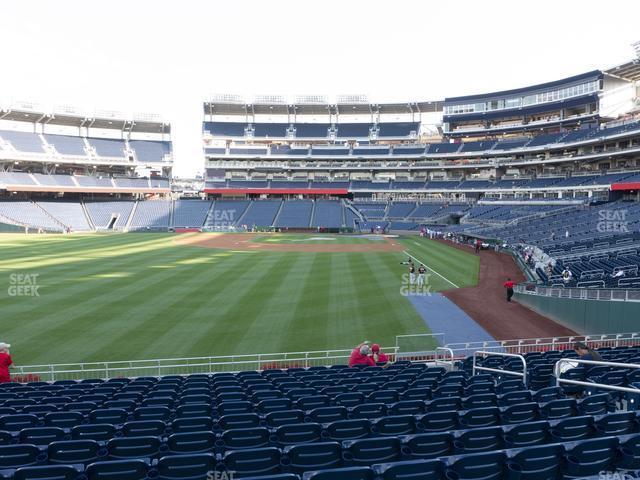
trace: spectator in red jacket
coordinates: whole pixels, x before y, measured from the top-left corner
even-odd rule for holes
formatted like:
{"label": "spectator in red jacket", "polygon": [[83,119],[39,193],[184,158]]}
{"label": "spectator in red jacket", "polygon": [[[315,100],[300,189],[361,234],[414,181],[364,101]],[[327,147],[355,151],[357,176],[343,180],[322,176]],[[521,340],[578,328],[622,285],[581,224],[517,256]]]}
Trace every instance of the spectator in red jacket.
{"label": "spectator in red jacket", "polygon": [[509,277],[506,282],[503,285],[506,290],[506,296],[507,302],[511,302],[511,298],[513,297],[514,291],[513,286],[514,288],[514,283]]}
{"label": "spectator in red jacket", "polygon": [[374,344],[371,346],[371,350],[373,354],[373,360],[374,360],[376,364],[386,364],[390,361],[389,360],[388,356],[380,350],[380,346],[378,344]]}
{"label": "spectator in red jacket", "polygon": [[6,383],[10,382],[10,378],[9,367],[13,364],[9,351],[10,345],[2,342],[0,342],[0,383]]}
{"label": "spectator in red jacket", "polygon": [[375,362],[371,355],[371,348],[365,343],[364,343],[357,346],[351,353],[349,360],[349,367],[353,367],[361,365],[370,366],[376,366]]}

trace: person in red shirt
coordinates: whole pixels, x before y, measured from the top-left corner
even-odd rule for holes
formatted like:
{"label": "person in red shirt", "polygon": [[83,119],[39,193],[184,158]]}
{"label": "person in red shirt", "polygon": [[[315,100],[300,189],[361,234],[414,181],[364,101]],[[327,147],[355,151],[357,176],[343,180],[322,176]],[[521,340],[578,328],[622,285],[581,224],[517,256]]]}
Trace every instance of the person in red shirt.
{"label": "person in red shirt", "polygon": [[376,365],[374,360],[371,356],[371,349],[368,345],[363,343],[363,344],[357,346],[351,353],[349,360],[349,367],[353,367],[361,365],[370,366],[374,366]]}
{"label": "person in red shirt", "polygon": [[0,383],[6,383],[10,382],[10,378],[9,367],[13,364],[9,351],[10,345],[5,343],[0,342]]}
{"label": "person in red shirt", "polygon": [[387,364],[389,360],[388,356],[385,354],[380,350],[380,346],[377,344],[372,344],[371,348],[373,355],[373,360],[374,360],[376,364]]}
{"label": "person in red shirt", "polygon": [[514,293],[513,286],[514,288],[514,283],[509,277],[506,282],[502,285],[506,288],[506,296],[507,302],[511,302],[511,298],[512,298]]}

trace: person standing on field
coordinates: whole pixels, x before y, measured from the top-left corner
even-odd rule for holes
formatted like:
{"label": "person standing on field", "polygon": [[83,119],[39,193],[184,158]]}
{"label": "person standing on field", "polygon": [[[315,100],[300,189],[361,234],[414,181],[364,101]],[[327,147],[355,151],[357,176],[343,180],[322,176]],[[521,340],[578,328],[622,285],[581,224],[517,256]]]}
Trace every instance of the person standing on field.
{"label": "person standing on field", "polygon": [[419,286],[423,286],[425,282],[425,277],[426,269],[425,267],[422,263],[418,269],[418,273],[417,282]]}
{"label": "person standing on field", "polygon": [[409,276],[410,284],[413,285],[415,284],[416,280],[416,271],[415,267],[413,263],[412,262],[409,266]]}
{"label": "person standing on field", "polygon": [[513,286],[514,288],[514,283],[509,277],[503,286],[506,290],[506,298],[507,302],[511,302],[511,298],[512,298],[514,293]]}

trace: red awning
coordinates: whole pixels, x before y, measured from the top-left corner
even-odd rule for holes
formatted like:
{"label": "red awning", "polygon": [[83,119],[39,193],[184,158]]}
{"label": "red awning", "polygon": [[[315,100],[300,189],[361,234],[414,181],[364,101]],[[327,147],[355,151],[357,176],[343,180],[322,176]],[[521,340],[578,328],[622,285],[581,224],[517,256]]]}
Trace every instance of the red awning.
{"label": "red awning", "polygon": [[615,183],[611,185],[611,190],[614,191],[623,191],[636,190],[640,190],[640,182],[629,182],[627,183]]}

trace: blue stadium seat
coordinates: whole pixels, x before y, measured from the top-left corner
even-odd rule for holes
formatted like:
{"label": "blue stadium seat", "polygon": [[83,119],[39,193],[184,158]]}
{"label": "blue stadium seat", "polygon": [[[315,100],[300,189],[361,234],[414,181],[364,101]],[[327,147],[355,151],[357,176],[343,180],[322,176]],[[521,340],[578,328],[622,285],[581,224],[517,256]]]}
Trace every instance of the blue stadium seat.
{"label": "blue stadium seat", "polygon": [[227,451],[224,455],[222,461],[225,471],[230,472],[234,472],[239,476],[254,476],[280,473],[280,465],[281,453],[279,449],[272,447],[256,449],[235,450]]}
{"label": "blue stadium seat", "polygon": [[146,480],[149,467],[148,463],[140,459],[133,460],[107,461],[96,462],[91,464],[86,468],[85,473],[88,480]]}
{"label": "blue stadium seat", "polygon": [[174,433],[167,438],[167,447],[170,452],[176,454],[188,454],[205,453],[213,451],[217,447],[216,437],[214,433],[210,431],[202,431],[196,432]]}
{"label": "blue stadium seat", "polygon": [[402,400],[390,406],[387,411],[387,414],[392,415],[403,415],[408,414],[413,415],[424,414],[426,410],[426,406],[424,400]]}
{"label": "blue stadium seat", "polygon": [[250,414],[236,414],[226,415],[219,418],[217,426],[220,430],[226,430],[236,428],[254,428],[260,426],[261,422],[260,416],[251,412]]}
{"label": "blue stadium seat", "polygon": [[535,422],[530,422],[514,425],[513,426],[509,425],[503,427],[505,446],[508,448],[517,448],[545,444],[549,438],[549,424],[545,421],[537,421]]}
{"label": "blue stadium seat", "polygon": [[428,432],[445,431],[458,429],[458,411],[440,411],[438,412],[431,412],[418,417],[420,428]]}
{"label": "blue stadium seat", "polygon": [[63,440],[65,439],[66,434],[63,429],[56,427],[33,427],[22,429],[19,434],[19,443],[26,444],[43,445],[47,445],[52,442]]}
{"label": "blue stadium seat", "polygon": [[382,403],[366,403],[355,406],[351,411],[351,418],[366,418],[370,419],[382,417],[382,416],[386,415],[387,409],[386,404]]}
{"label": "blue stadium seat", "polygon": [[127,437],[140,436],[160,436],[164,434],[166,429],[166,423],[160,420],[138,420],[126,422],[122,427],[122,434]]}
{"label": "blue stadium seat", "polygon": [[[303,480],[374,480],[374,473],[372,469],[368,467],[345,467],[347,468],[328,469],[317,471],[305,472],[303,475]],[[268,480],[267,476],[266,477],[255,478],[254,480]],[[276,480],[274,476],[273,480]]]}
{"label": "blue stadium seat", "polygon": [[448,397],[438,398],[432,400],[426,404],[427,412],[441,412],[457,410],[461,410],[461,397],[457,396]]}
{"label": "blue stadium seat", "polygon": [[580,415],[600,415],[615,411],[615,404],[609,394],[605,393],[601,394],[598,394],[587,397],[578,402],[577,408]]}
{"label": "blue stadium seat", "polygon": [[466,455],[449,457],[450,464],[448,468],[450,472],[447,472],[447,477],[451,479],[451,472],[454,476],[453,478],[473,480],[499,480],[504,479],[506,459],[506,455],[502,452],[491,452],[489,453],[468,454]]}
{"label": "blue stadium seat", "polygon": [[13,441],[13,437],[10,432],[4,431],[0,431],[0,446],[3,445],[8,445],[12,443]]}
{"label": "blue stadium seat", "polygon": [[68,465],[47,465],[45,466],[41,466],[23,467],[18,469],[14,472],[12,477],[5,477],[14,480],[76,480],[78,477],[80,472],[74,466]]}
{"label": "blue stadium seat", "polygon": [[352,407],[362,404],[365,400],[364,394],[357,392],[346,393],[337,395],[334,399],[335,404],[339,406]]}
{"label": "blue stadium seat", "polygon": [[304,397],[297,400],[296,404],[296,408],[305,411],[312,410],[318,408],[327,407],[331,405],[331,397],[324,395],[317,395],[308,397]]}
{"label": "blue stadium seat", "polygon": [[298,423],[304,423],[304,413],[300,410],[287,410],[285,411],[280,411],[268,413],[265,417],[265,422],[268,427],[274,428],[278,427],[282,425]]}
{"label": "blue stadium seat", "polygon": [[533,402],[528,403],[524,403],[508,406],[510,407],[505,407],[501,414],[502,422],[506,424],[522,423],[536,421],[539,417],[539,411],[538,404]]}
{"label": "blue stadium seat", "polygon": [[[256,412],[261,414],[265,414],[276,411],[289,410],[292,408],[292,401],[287,398],[279,398],[275,399],[269,399],[258,402]],[[246,412],[231,412],[234,413],[248,413]]]}
{"label": "blue stadium seat", "polygon": [[121,424],[125,422],[128,418],[128,414],[126,410],[120,409],[95,409],[89,413],[89,419],[91,423],[102,423]]}
{"label": "blue stadium seat", "polygon": [[382,480],[428,479],[433,480],[444,479],[444,465],[441,461],[435,460],[409,460],[390,463],[385,463],[373,465],[372,468],[378,479]]}
{"label": "blue stadium seat", "polygon": [[376,420],[372,421],[372,432],[384,436],[407,435],[417,433],[416,418],[412,415],[393,415],[385,416]]}
{"label": "blue stadium seat", "polygon": [[564,442],[585,439],[591,437],[594,433],[594,421],[593,417],[587,416],[579,416],[551,422],[551,427],[549,432],[554,442]]}
{"label": "blue stadium seat", "polygon": [[521,449],[509,452],[509,459],[506,464],[508,469],[507,478],[532,479],[553,479],[561,477],[562,461],[565,451],[564,447],[559,444],[551,444],[553,445],[538,446]]}
{"label": "blue stadium seat", "polygon": [[329,423],[326,427],[327,438],[330,440],[338,441],[358,439],[368,437],[371,432],[371,425],[369,421],[365,419],[351,419],[349,420],[341,420]]}
{"label": "blue stadium seat", "polygon": [[317,423],[302,423],[298,424],[293,424],[283,425],[275,429],[272,437],[272,441],[277,444],[283,446],[306,443],[320,442],[322,440],[323,436],[322,426]]}
{"label": "blue stadium seat", "polygon": [[403,450],[413,458],[421,458],[430,459],[442,456],[452,455],[453,451],[453,435],[449,432],[439,432],[435,433],[425,433],[403,436],[400,437],[403,445]]}
{"label": "blue stadium seat", "polygon": [[342,466],[342,452],[341,445],[337,442],[319,442],[321,443],[303,444],[285,447],[281,461],[284,467],[288,470],[297,473],[301,473],[305,471],[322,469],[335,468]]}
{"label": "blue stadium seat", "polygon": [[409,388],[400,394],[401,401],[407,401],[416,400],[423,401],[431,399],[431,393],[430,389],[426,388],[422,388],[418,387],[414,388],[412,384],[412,388]]}
{"label": "blue stadium seat", "polygon": [[77,425],[71,429],[71,436],[73,440],[84,440],[84,439],[104,442],[114,437],[116,433],[116,427],[111,424],[88,424],[84,425]]}
{"label": "blue stadium seat", "polygon": [[[501,415],[499,407],[487,407],[485,408],[481,408],[468,410],[465,412],[460,412],[459,424],[463,428],[473,428],[491,426],[499,424]],[[512,406],[507,408],[513,408]]]}
{"label": "blue stadium seat", "polygon": [[493,407],[497,406],[497,396],[492,393],[487,393],[481,394],[472,395],[463,399],[462,404],[462,409],[466,410],[480,408]]}
{"label": "blue stadium seat", "polygon": [[343,441],[343,458],[346,465],[352,465],[356,466],[365,465],[371,465],[375,463],[385,463],[395,461],[402,459],[403,454],[402,445],[400,439],[396,437],[379,437],[356,440]]}
{"label": "blue stadium seat", "polygon": [[16,445],[10,445],[0,446],[0,469],[16,468],[24,466],[30,466],[42,463],[46,460],[46,454],[41,453],[37,446],[26,444],[18,444]]}
{"label": "blue stadium seat", "polygon": [[120,459],[143,458],[154,458],[160,455],[167,448],[161,442],[158,437],[148,436],[142,436],[140,437],[119,437],[109,440],[106,445],[108,452],[110,458],[116,460]]}
{"label": "blue stadium seat", "polygon": [[556,399],[545,404],[540,407],[540,416],[544,419],[556,419],[577,416],[577,405],[575,399]]}
{"label": "blue stadium seat", "polygon": [[313,422],[322,423],[327,423],[347,419],[348,411],[346,407],[338,406],[334,406],[330,407],[322,407],[314,409],[308,412],[308,419]]}
{"label": "blue stadium seat", "polygon": [[533,396],[533,401],[539,403],[545,403],[554,400],[559,399],[564,397],[561,387],[546,387],[548,388],[543,388],[535,392]]}
{"label": "blue stadium seat", "polygon": [[158,480],[199,480],[213,477],[212,474],[215,470],[216,466],[216,457],[212,454],[204,453],[198,454],[163,456],[158,462],[156,468]]}
{"label": "blue stadium seat", "polygon": [[11,432],[17,432],[25,428],[35,427],[39,425],[40,422],[37,416],[29,414],[12,414],[8,415],[0,416],[0,430],[3,430]]}
{"label": "blue stadium seat", "polygon": [[596,419],[594,423],[594,426],[598,436],[613,436],[630,434],[638,432],[638,423],[635,414],[632,412],[618,412],[608,414]]}
{"label": "blue stadium seat", "polygon": [[171,410],[169,408],[161,406],[150,406],[148,407],[141,407],[137,408],[134,412],[134,416],[135,420],[159,420],[164,422],[168,420],[171,414]]}
{"label": "blue stadium seat", "polygon": [[640,469],[640,434],[632,434],[632,435],[619,436],[619,442],[620,446],[619,448],[620,456],[617,462],[617,467],[629,470],[636,470]]}
{"label": "blue stadium seat", "polygon": [[587,440],[570,445],[566,445],[567,452],[565,459],[564,474],[573,477],[581,477],[598,474],[605,471],[614,471],[614,464],[616,457],[618,444],[618,440],[614,437],[605,437]]}
{"label": "blue stadium seat", "polygon": [[257,428],[244,428],[227,430],[222,433],[216,444],[224,449],[259,448],[269,446],[270,442],[270,435],[269,430],[263,427],[259,427]]}
{"label": "blue stadium seat", "polygon": [[47,454],[49,463],[58,464],[86,464],[97,461],[101,457],[105,455],[98,442],[91,440],[70,440],[68,441],[60,441],[49,443],[47,450]]}
{"label": "blue stadium seat", "polygon": [[[176,417],[181,418],[194,417],[211,416],[212,412],[211,405],[208,403],[194,404],[190,404],[180,405],[176,410]],[[223,413],[220,414],[224,415]]]}
{"label": "blue stadium seat", "polygon": [[453,445],[455,454],[482,452],[501,449],[503,445],[502,429],[499,427],[487,427],[485,428],[476,428],[464,431],[455,436]]}

